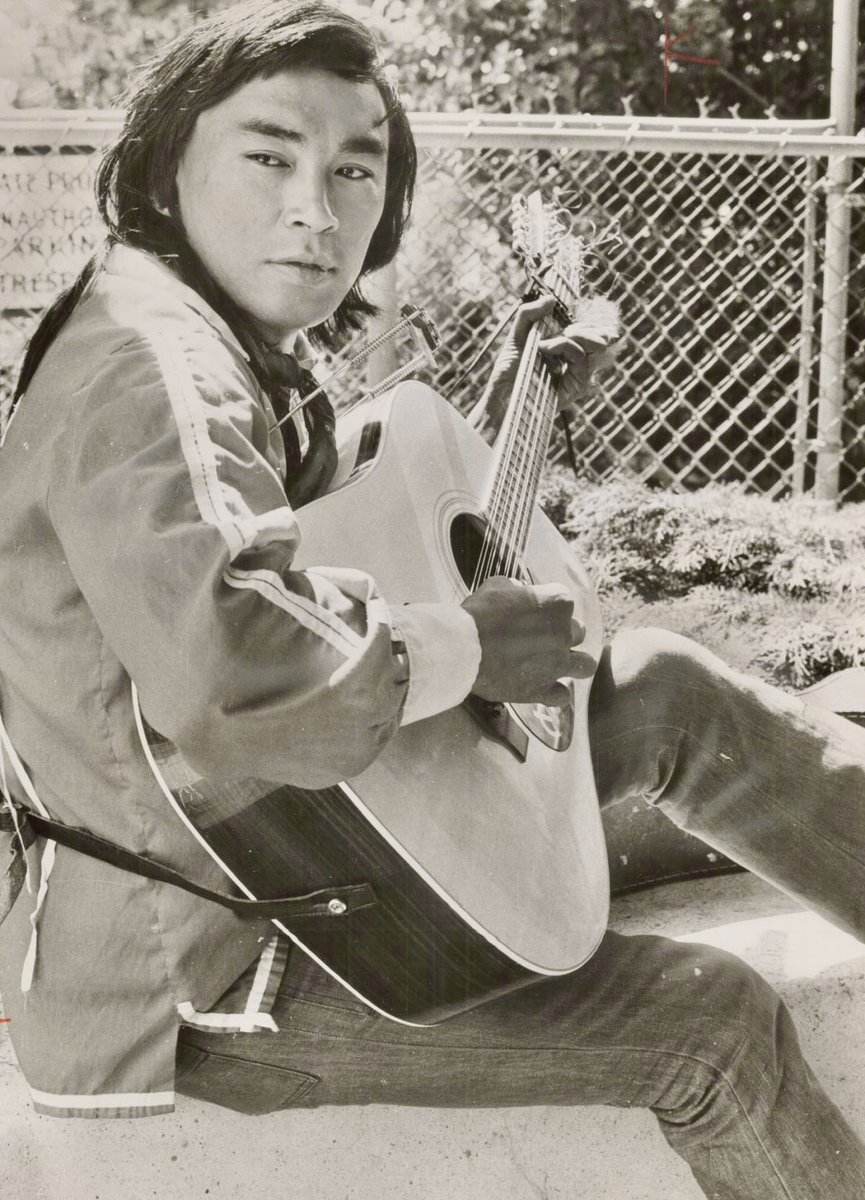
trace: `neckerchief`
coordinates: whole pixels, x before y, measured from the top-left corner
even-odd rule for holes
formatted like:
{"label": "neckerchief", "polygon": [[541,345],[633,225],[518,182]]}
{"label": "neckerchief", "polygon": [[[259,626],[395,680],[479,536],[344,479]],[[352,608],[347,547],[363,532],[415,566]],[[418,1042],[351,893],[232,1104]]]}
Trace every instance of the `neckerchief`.
{"label": "neckerchief", "polygon": [[[297,429],[293,420],[286,421],[280,426],[286,458],[286,493],[292,507],[298,507],[322,494],[326,489],[336,469],[338,458],[335,442],[335,413],[326,395],[321,393],[301,409],[309,441],[306,452],[302,454]],[[277,419],[281,421],[295,401],[297,392],[302,396],[313,391],[318,385],[310,370],[301,366],[294,355],[267,348],[265,353],[271,379],[277,384],[270,394]]]}

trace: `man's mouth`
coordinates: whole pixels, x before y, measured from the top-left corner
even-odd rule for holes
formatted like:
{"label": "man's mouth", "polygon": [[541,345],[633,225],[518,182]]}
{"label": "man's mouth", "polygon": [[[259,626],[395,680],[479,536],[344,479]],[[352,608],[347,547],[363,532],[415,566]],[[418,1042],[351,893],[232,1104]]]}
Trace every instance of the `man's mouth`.
{"label": "man's mouth", "polygon": [[298,268],[308,272],[313,275],[326,275],[335,271],[336,267],[325,261],[302,259],[291,259],[288,258],[280,260],[273,260],[276,265]]}

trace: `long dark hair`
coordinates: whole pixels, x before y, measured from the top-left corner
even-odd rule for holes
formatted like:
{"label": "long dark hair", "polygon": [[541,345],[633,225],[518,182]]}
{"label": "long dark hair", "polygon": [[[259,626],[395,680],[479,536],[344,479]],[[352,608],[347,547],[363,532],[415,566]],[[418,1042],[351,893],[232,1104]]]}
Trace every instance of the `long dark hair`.
{"label": "long dark hair", "polygon": [[[268,0],[224,10],[180,35],[144,68],[127,98],[123,130],[101,161],[96,180],[97,206],[108,230],[106,248],[118,242],[150,251],[165,261],[225,319],[245,348],[259,383],[272,397],[285,381],[274,376],[273,355],[269,355],[250,319],[217,284],[188,243],[177,209],[176,172],[199,115],[222,101],[243,84],[294,67],[315,67],[354,81],[374,83],[385,104],[390,132],[384,209],[362,265],[361,276],[387,264],[396,253],[409,218],[416,173],[416,149],[406,113],[379,60],[377,42],[361,23],[331,5],[310,0]],[[12,403],[24,393],[43,356],[101,265],[104,248],[47,310],[27,347]],[[313,339],[330,346],[376,311],[355,284],[328,322],[310,331]]]}

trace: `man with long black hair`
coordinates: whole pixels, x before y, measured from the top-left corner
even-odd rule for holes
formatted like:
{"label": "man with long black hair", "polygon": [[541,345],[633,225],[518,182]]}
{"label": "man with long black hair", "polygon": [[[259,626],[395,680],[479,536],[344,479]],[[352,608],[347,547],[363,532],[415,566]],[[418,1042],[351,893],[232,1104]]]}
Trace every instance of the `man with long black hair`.
{"label": "man with long black hair", "polygon": [[[473,693],[492,700],[551,699],[560,678],[591,673],[570,602],[557,588],[491,580],[460,605],[388,605],[369,576],[335,567],[297,570],[297,505],[325,490],[334,466],[333,413],[321,398],[278,427],[297,393],[308,389],[307,344],[355,326],[368,310],[360,281],[395,255],[409,214],[416,157],[408,122],[364,26],[327,5],[299,2],[228,11],[191,29],[157,59],[131,94],[124,129],[99,170],[99,205],[109,230],[105,249],[49,311],[30,345],[0,460],[0,683],[4,777],[17,802],[6,815],[18,889],[0,930],[0,982],[15,1048],[39,1113],[72,1116],[131,1116],[170,1112],[178,1089],[250,1113],[298,1105],[397,1103],[440,1105],[604,1104],[648,1106],[709,1197],[858,1200],[865,1192],[864,1149],[805,1065],[787,1011],[765,982],[735,959],[704,947],[610,933],[580,971],[530,986],[430,1028],[404,1026],[376,1014],[270,926],[45,839],[27,837],[27,808],[167,866],[205,888],[221,888],[220,869],[166,808],[136,735],[130,681],[136,683],[144,717],[201,772],[326,786],[362,771],[401,726],[447,709]],[[589,729],[601,802],[639,795],[861,938],[865,933],[865,732],[734,673],[684,638],[646,630],[616,637],[597,665]],[[574,328],[548,348],[585,375],[585,345]],[[494,374],[476,420],[496,411],[508,383],[507,363]],[[517,342],[546,306],[523,310]]]}

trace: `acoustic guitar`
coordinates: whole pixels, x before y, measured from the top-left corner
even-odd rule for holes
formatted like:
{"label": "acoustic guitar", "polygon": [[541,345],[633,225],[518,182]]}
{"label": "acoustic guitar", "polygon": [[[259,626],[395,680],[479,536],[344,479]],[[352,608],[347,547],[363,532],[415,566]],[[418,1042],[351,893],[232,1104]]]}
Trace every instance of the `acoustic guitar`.
{"label": "acoustic guitar", "polygon": [[[198,778],[172,744],[149,730],[145,749],[171,805],[246,897],[260,899],[368,883],[368,901],[353,908],[334,898],[327,918],[274,923],[369,1006],[399,1022],[426,1025],[543,978],[575,971],[591,956],[605,931],[608,909],[607,861],[587,738],[588,680],[569,681],[570,700],[563,708],[487,703],[478,699],[400,729],[371,766],[357,777],[319,791],[257,779],[223,781]],[[582,306],[580,275],[586,243],[566,233],[536,195],[517,203],[517,243],[535,283],[556,297],[556,314],[530,330],[501,436],[493,451],[448,402],[422,383],[407,381],[338,421],[340,464],[329,493],[299,510],[303,544],[295,566],[336,564],[371,573],[389,602],[459,602],[492,575],[564,584],[587,631],[583,648],[597,657],[603,640],[599,606],[586,572],[535,501],[556,412],[556,379],[540,353],[539,342]],[[602,300],[599,314],[615,337],[615,309]]]}

